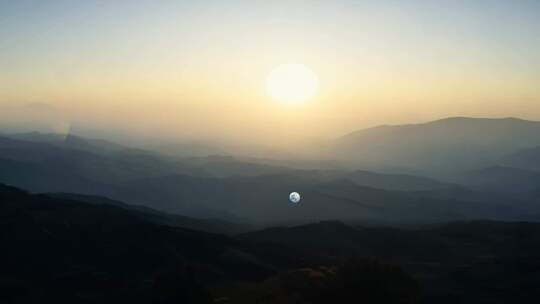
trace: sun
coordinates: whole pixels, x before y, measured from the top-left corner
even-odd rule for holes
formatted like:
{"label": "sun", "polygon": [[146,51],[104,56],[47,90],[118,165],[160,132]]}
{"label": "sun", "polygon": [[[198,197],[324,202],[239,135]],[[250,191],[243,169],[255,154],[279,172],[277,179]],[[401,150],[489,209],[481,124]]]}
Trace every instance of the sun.
{"label": "sun", "polygon": [[296,64],[283,64],[276,67],[270,72],[267,78],[267,91],[271,97],[278,101],[289,104],[301,104],[312,98],[317,92],[319,84],[317,75],[310,69],[304,65],[294,63]]}

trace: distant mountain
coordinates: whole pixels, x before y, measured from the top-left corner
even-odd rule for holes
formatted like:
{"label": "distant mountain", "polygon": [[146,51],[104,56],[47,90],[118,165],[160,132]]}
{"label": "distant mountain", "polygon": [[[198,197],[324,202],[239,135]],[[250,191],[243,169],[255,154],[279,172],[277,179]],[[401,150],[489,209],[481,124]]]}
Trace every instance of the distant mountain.
{"label": "distant mountain", "polygon": [[[34,140],[24,140],[7,137],[0,137],[0,159],[12,161],[39,168],[41,174],[49,176],[53,188],[35,188],[26,184],[21,186],[29,190],[39,192],[75,192],[91,194],[105,194],[109,192],[109,186],[129,179],[178,173],[196,174],[204,174],[192,166],[161,157],[149,152],[127,148],[123,149],[113,144],[100,145],[101,141],[87,140],[76,137],[68,137],[66,141],[61,141],[57,136],[36,134],[32,133],[22,137]],[[87,180],[86,191],[62,186],[71,182],[68,176],[72,176],[76,179],[82,179]],[[4,171],[4,178],[0,182],[13,184],[9,178],[10,174],[19,174],[22,173],[12,169],[11,171]],[[34,182],[32,174],[26,176],[30,185]],[[104,185],[102,189],[99,185]]]}
{"label": "distant mountain", "polygon": [[484,191],[518,193],[529,192],[538,189],[540,182],[540,172],[516,168],[500,166],[496,166],[470,172],[467,176],[465,182],[474,187],[482,189]]}
{"label": "distant mountain", "polygon": [[227,155],[230,153],[225,149],[218,146],[210,143],[193,141],[185,141],[187,142],[172,143],[155,145],[151,147],[151,149],[159,152],[169,156],[178,157],[203,157],[217,155]]}
{"label": "distant mountain", "polygon": [[248,176],[254,176],[272,174],[277,174],[293,170],[284,166],[272,165],[257,162],[256,160],[249,161],[230,156],[226,156],[212,155],[213,156],[183,158],[179,161],[186,163],[188,163],[200,168],[206,173],[214,177]]}
{"label": "distant mountain", "polygon": [[19,161],[0,157],[0,182],[14,186],[32,190],[33,192],[62,191],[86,193],[97,193],[102,192],[104,193],[112,191],[111,186],[88,178],[78,170],[74,170],[68,166],[60,166],[55,163]]}
{"label": "distant mountain", "polygon": [[382,189],[404,191],[411,191],[434,190],[446,189],[455,187],[457,185],[441,182],[434,179],[418,176],[402,174],[386,174],[371,172],[369,171],[357,170],[348,174],[344,177],[359,185]]}
{"label": "distant mountain", "polygon": [[357,131],[339,138],[332,143],[331,154],[340,159],[359,164],[402,167],[424,172],[428,172],[433,175],[441,175],[441,172],[455,172],[460,170],[485,167],[496,163],[501,157],[523,149],[540,145],[540,122],[512,118],[496,119],[470,118],[457,117],[444,119],[427,123],[395,126],[383,126]]}
{"label": "distant mountain", "polygon": [[68,133],[68,134],[51,133],[29,132],[27,133],[19,133],[6,135],[11,138],[21,140],[38,143],[44,143],[66,148],[78,149],[96,153],[107,153],[116,152],[124,150],[129,150],[132,152],[138,151],[140,153],[144,153],[144,151],[126,147],[106,140],[85,138]]}
{"label": "distant mountain", "polygon": [[[144,151],[136,151],[111,144],[103,143],[113,148],[100,148],[101,141],[89,140],[77,136],[67,141],[57,136],[33,133],[15,138],[0,137],[0,182],[24,188],[34,192],[64,192],[106,196],[122,201],[174,213],[205,218],[218,218],[236,222],[256,222],[364,218],[383,219],[391,214],[369,212],[353,204],[347,199],[342,199],[337,189],[331,197],[317,190],[320,185],[336,181],[353,182],[352,186],[368,186],[379,189],[384,197],[386,189],[411,191],[444,189],[454,186],[431,179],[407,175],[379,174],[365,171],[319,170],[302,170],[241,160],[231,157],[214,156],[210,157],[173,159],[164,157]],[[292,213],[287,201],[287,194],[294,190],[302,192],[310,205]],[[339,189],[344,186],[337,182],[332,185]]]}
{"label": "distant mountain", "polygon": [[502,165],[529,170],[535,170],[540,171],[540,146],[535,147],[521,150],[509,155],[502,158],[500,162]]}
{"label": "distant mountain", "polygon": [[300,169],[288,167],[281,165],[270,165],[266,163],[260,163],[257,159],[245,160],[240,159],[230,156],[212,156],[210,157],[183,159],[188,162],[204,169],[205,172],[215,177],[230,177],[272,175],[287,175],[296,178],[323,182],[338,179],[344,179],[352,181],[358,185],[371,187],[388,190],[417,191],[442,189],[455,187],[457,185],[441,182],[434,179],[418,176],[402,174],[396,174],[380,173],[362,170],[316,169]]}
{"label": "distant mountain", "polygon": [[[302,170],[242,160],[232,157],[217,156],[198,158],[168,158],[150,152],[133,150],[112,144],[113,148],[100,148],[100,141],[74,137],[74,145],[46,135],[30,134],[25,140],[0,137],[0,182],[24,188],[34,192],[62,192],[104,196],[127,203],[148,207],[161,211],[199,218],[216,218],[230,222],[257,224],[296,223],[323,220],[367,221],[380,223],[423,222],[436,222],[463,219],[519,219],[536,220],[538,206],[513,199],[509,200],[476,192],[457,191],[458,186],[423,177],[401,174],[384,174],[365,171],[323,170]],[[287,197],[291,191],[299,191],[303,198],[299,206],[290,206]]]}

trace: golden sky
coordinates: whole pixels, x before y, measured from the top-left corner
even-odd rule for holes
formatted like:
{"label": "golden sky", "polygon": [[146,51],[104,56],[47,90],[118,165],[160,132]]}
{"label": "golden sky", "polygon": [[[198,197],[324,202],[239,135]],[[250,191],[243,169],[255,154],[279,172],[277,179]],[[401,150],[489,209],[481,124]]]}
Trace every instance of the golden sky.
{"label": "golden sky", "polygon": [[[286,141],[301,137],[331,137],[372,125],[420,122],[450,116],[502,117],[511,116],[540,120],[540,5],[535,1],[381,1],[375,4],[365,1],[97,1],[19,1],[0,5],[0,105],[15,105],[39,102],[52,105],[75,120],[90,123],[97,127],[121,127],[148,134],[162,133],[171,136]],[[320,84],[314,97],[299,105],[287,105],[272,98],[266,90],[267,77],[275,67],[289,63],[303,64],[315,73]]]}

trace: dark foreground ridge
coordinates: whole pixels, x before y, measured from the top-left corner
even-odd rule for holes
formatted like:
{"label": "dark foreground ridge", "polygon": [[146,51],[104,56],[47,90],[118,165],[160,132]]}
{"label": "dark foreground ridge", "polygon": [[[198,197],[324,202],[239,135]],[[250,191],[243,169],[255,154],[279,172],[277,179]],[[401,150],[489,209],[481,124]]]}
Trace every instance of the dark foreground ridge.
{"label": "dark foreground ridge", "polygon": [[293,227],[271,228],[232,237],[173,226],[156,220],[150,211],[127,208],[117,204],[81,202],[73,195],[30,194],[16,188],[0,185],[0,239],[2,246],[0,253],[0,303],[356,303],[536,303],[540,293],[540,224],[483,221],[459,222],[415,230],[351,227],[338,222],[325,222]]}

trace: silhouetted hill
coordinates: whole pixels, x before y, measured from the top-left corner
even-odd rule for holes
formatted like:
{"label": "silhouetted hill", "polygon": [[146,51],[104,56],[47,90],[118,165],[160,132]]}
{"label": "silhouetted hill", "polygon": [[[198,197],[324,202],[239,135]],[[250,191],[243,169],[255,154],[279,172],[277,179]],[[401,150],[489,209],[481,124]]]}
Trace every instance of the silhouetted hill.
{"label": "silhouetted hill", "polygon": [[381,227],[372,228],[356,227],[349,226],[337,221],[326,221],[317,223],[290,227],[271,228],[243,234],[239,238],[251,240],[255,242],[270,243],[293,248],[302,248],[306,251],[311,252],[310,256],[317,256],[322,260],[332,260],[352,256],[377,257],[390,259],[397,255],[402,256],[414,256],[418,258],[435,257],[445,253],[448,249],[445,242],[422,231],[406,230]]}
{"label": "silhouetted hill", "polygon": [[[16,188],[0,185],[0,198],[2,213],[2,225],[11,233],[3,235],[5,241],[13,242],[18,246],[37,248],[49,241],[53,243],[58,242],[58,249],[54,246],[44,246],[40,252],[41,256],[48,250],[56,251],[62,248],[79,252],[94,251],[99,248],[76,248],[76,244],[69,244],[76,240],[85,241],[79,237],[98,242],[104,242],[103,246],[114,239],[117,243],[109,249],[128,252],[133,251],[131,255],[140,253],[161,255],[174,252],[177,257],[198,259],[197,250],[221,250],[227,243],[227,238],[218,235],[160,224],[151,216],[157,214],[165,216],[161,213],[153,213],[137,210],[133,207],[118,206],[118,203],[111,204],[107,201],[89,203],[75,200],[76,195],[70,195],[69,199],[58,195],[38,194],[30,194]],[[147,238],[142,244],[137,241],[137,234],[141,237],[149,236],[153,233],[165,239],[159,239]],[[121,253],[115,253],[102,247],[105,251],[96,254],[117,256]],[[98,245],[87,243],[78,245],[91,246]],[[33,241],[26,243],[24,239]],[[193,246],[186,246],[191,242]],[[32,250],[27,253],[32,255]]]}
{"label": "silhouetted hill", "polygon": [[[238,237],[256,242],[265,242],[295,247],[302,247],[312,251],[314,255],[323,253],[336,257],[342,254],[351,255],[345,249],[352,250],[365,256],[390,257],[407,257],[437,259],[442,255],[447,256],[471,255],[471,251],[478,251],[473,254],[482,254],[493,250],[492,254],[499,254],[535,256],[540,249],[540,223],[486,221],[462,221],[445,224],[422,226],[418,228],[364,227],[352,227],[337,221],[322,222],[290,227],[275,227],[242,234]],[[460,242],[475,241],[468,244],[473,247],[461,248],[457,247]],[[333,252],[321,250],[327,248],[341,248],[342,251]],[[522,248],[518,250],[516,246]],[[523,250],[530,247],[527,251]]]}
{"label": "silhouetted hill", "polygon": [[540,145],[540,122],[522,120],[513,118],[497,119],[464,118],[458,117],[444,119],[427,123],[396,126],[383,126],[357,131],[339,138],[333,143],[332,154],[336,157],[359,164],[377,164],[381,166],[393,166],[406,167],[416,170],[438,174],[442,172],[484,167],[496,163],[501,157],[523,149]]}
{"label": "silhouetted hill", "polygon": [[[279,259],[273,260],[271,255],[264,254],[258,255],[259,245],[218,235],[157,224],[139,211],[110,200],[86,197],[92,204],[74,200],[77,195],[33,195],[16,188],[0,185],[0,240],[4,247],[0,254],[0,300],[4,303],[115,303],[119,301],[131,303],[215,303],[214,299],[227,298],[237,304],[252,298],[253,294],[244,289],[240,294],[235,287],[266,278],[265,283],[257,288],[257,293],[268,294],[275,299],[267,303],[279,303],[283,300],[291,301],[298,297],[296,288],[304,285],[301,295],[313,303],[329,303],[338,296],[351,300],[357,289],[344,287],[342,280],[356,285],[369,279],[374,285],[363,293],[364,298],[382,297],[383,303],[393,303],[390,299],[403,296],[415,301],[419,295],[415,281],[398,268],[371,261],[360,260],[346,264],[338,263],[328,275],[328,280],[314,287],[310,278],[296,275],[307,271],[290,268]],[[278,295],[272,286],[275,277],[288,285]],[[316,302],[311,297],[321,291],[325,291]],[[308,255],[305,260],[310,263],[318,260]],[[293,252],[285,252],[291,262],[294,258]],[[289,267],[296,267],[303,263],[293,262]],[[282,250],[278,246],[269,245],[276,251]],[[286,271],[273,277],[277,270]],[[356,272],[354,276],[347,275],[350,271]]]}
{"label": "silhouetted hill", "polygon": [[534,224],[521,222],[511,223],[488,221],[472,221],[468,222],[457,222],[436,226],[412,229],[349,227],[337,222],[326,222],[286,228],[270,228],[261,231],[244,234],[240,238],[259,243],[260,248],[269,243],[279,246],[284,250],[293,252],[303,259],[315,258],[321,261],[335,261],[353,256],[366,258],[373,257],[399,265],[420,282],[423,290],[423,303],[510,303],[517,300],[521,303],[535,303],[540,295],[537,285],[540,281],[540,262],[537,257],[540,252],[540,224]]}
{"label": "silhouetted hill", "polygon": [[331,303],[354,303],[358,301],[365,303],[395,304],[420,303],[421,295],[419,285],[414,279],[397,267],[383,264],[370,260],[350,260],[335,267],[310,267],[284,272],[260,282],[252,283],[245,283],[237,282],[223,287],[217,288],[215,292],[219,295],[222,302],[243,304],[260,303],[310,303],[314,304]]}
{"label": "silhouetted hill", "polygon": [[162,220],[169,220],[163,213],[145,208],[128,206],[105,198],[72,194],[33,194],[0,184],[0,241],[3,245],[0,256],[0,302],[5,303],[119,303],[250,303],[263,301],[267,303],[348,303],[359,298],[368,302],[387,303],[507,303],[517,300],[521,303],[535,303],[540,293],[537,287],[540,282],[540,224],[519,222],[471,221],[404,229],[380,227],[351,227],[335,220],[292,227],[270,228],[243,234],[234,238],[166,225]]}
{"label": "silhouetted hill", "polygon": [[32,195],[18,189],[0,185],[0,240],[3,248],[0,252],[0,299],[2,303],[34,303],[38,302],[59,303],[113,303],[121,299],[130,303],[151,303],[154,291],[161,289],[159,278],[168,273],[185,277],[185,286],[177,286],[184,296],[189,294],[194,284],[237,278],[250,279],[268,275],[269,269],[241,249],[234,241],[223,236],[181,228],[159,225],[138,212],[109,204],[88,203],[45,195]]}

